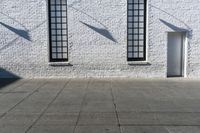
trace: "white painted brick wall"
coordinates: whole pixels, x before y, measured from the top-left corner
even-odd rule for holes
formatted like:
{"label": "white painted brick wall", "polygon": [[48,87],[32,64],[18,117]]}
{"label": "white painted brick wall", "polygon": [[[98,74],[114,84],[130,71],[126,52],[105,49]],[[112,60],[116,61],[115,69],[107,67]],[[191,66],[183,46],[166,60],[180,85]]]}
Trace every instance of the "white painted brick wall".
{"label": "white painted brick wall", "polygon": [[[187,73],[188,77],[200,77],[200,0],[148,0],[148,62],[152,65],[128,65],[126,56],[127,50],[127,0],[68,0],[69,56],[69,60],[72,66],[50,66],[48,60],[48,44],[47,5],[46,0],[0,0],[0,22],[19,30],[23,30],[29,33],[30,41],[16,34],[4,26],[0,24],[0,77],[4,77],[14,75],[25,78],[52,77],[114,77],[118,76],[123,77],[166,77],[167,65],[167,32],[174,31],[159,20],[161,19],[177,27],[190,31],[188,37],[189,37]],[[100,29],[106,27],[116,40],[116,43],[104,37],[81,23],[81,21]]]}

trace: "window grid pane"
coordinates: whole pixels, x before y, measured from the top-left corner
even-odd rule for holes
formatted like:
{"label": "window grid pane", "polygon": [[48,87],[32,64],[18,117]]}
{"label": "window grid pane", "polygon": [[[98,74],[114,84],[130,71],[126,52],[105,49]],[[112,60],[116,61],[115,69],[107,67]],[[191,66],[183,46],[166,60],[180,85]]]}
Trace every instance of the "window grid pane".
{"label": "window grid pane", "polygon": [[146,0],[128,0],[128,11],[127,15],[128,15],[127,19],[128,25],[127,23],[128,41],[128,47],[127,51],[128,61],[142,61],[146,59]]}
{"label": "window grid pane", "polygon": [[50,61],[68,61],[68,45],[67,22],[67,0],[49,0],[49,21],[50,31],[49,29],[50,35]]}

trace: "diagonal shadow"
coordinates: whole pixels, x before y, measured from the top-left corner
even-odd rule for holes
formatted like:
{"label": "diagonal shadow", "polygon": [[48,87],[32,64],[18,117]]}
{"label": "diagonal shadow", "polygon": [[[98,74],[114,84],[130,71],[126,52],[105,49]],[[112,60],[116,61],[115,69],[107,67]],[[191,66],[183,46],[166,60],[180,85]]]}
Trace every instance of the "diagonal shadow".
{"label": "diagonal shadow", "polygon": [[20,77],[11,72],[8,71],[2,68],[0,68],[0,90],[1,90],[6,86],[11,84],[19,80],[20,78]]}
{"label": "diagonal shadow", "polygon": [[[176,20],[183,24],[186,28],[186,31],[188,31],[188,35],[186,35],[190,38],[194,37],[193,36],[193,29],[186,23],[182,20],[172,14],[171,14],[164,10],[151,4],[150,5],[149,3],[150,7],[154,8],[163,13],[166,14]],[[175,29],[179,27],[174,27],[173,25],[172,28],[176,28]],[[167,22],[166,24],[168,24]],[[169,26],[171,26],[170,24]]]}
{"label": "diagonal shadow", "polygon": [[178,32],[182,31],[186,31],[189,32],[189,30],[184,28],[178,27],[162,19],[159,19],[160,21],[170,28],[175,31],[180,31]]}
{"label": "diagonal shadow", "polygon": [[28,30],[24,25],[14,18],[5,13],[1,12],[0,13],[1,14],[5,16],[13,21],[17,23],[21,26],[28,31]]}
{"label": "diagonal shadow", "polygon": [[91,19],[96,22],[103,26],[105,28],[101,28],[101,29],[90,25],[85,23],[81,21],[80,22],[90,28],[94,30],[103,36],[111,40],[116,43],[117,43],[117,41],[108,30],[108,28],[101,22],[92,16],[74,7],[73,6],[81,2],[81,0],[78,0],[78,1],[71,3],[73,4],[68,5],[69,8],[71,8],[80,13],[83,14]]}
{"label": "diagonal shadow", "polygon": [[[0,51],[7,49],[9,47],[15,43],[13,42],[16,42],[20,37],[19,36],[17,37],[11,41],[6,45],[1,48],[0,47]],[[29,30],[30,32],[35,30],[45,23],[46,21],[45,19],[43,22],[33,28]]]}
{"label": "diagonal shadow", "polygon": [[94,21],[98,23],[104,27],[107,28],[104,24],[92,16],[76,8],[72,6],[69,6],[67,7],[71,8],[80,13],[83,14],[88,17]]}
{"label": "diagonal shadow", "polygon": [[169,13],[162,9],[150,4],[150,6],[168,15],[173,18],[182,23],[189,29],[191,29],[189,25],[188,25],[183,21],[178,18],[172,14]]}
{"label": "diagonal shadow", "polygon": [[105,28],[98,28],[90,25],[81,21],[79,22],[83,24],[86,26],[95,31],[106,38],[111,40],[112,41],[116,43],[117,41],[116,40],[109,31]]}
{"label": "diagonal shadow", "polygon": [[31,41],[31,39],[28,31],[20,29],[17,29],[8,25],[4,23],[0,22],[1,26],[2,25],[11,31],[23,38],[29,41]]}

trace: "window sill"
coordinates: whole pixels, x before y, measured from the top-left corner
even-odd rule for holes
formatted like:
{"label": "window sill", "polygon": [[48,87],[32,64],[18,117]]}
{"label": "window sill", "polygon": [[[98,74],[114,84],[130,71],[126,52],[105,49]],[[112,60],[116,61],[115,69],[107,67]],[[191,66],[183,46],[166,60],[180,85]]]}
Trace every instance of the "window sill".
{"label": "window sill", "polygon": [[68,62],[49,62],[49,66],[73,66]]}
{"label": "window sill", "polygon": [[128,65],[152,65],[147,61],[128,61]]}

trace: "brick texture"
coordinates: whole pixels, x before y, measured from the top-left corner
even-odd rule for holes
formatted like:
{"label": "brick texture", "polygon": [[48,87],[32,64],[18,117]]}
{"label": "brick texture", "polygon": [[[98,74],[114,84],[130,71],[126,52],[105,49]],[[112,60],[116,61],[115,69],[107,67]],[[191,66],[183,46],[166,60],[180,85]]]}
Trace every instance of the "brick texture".
{"label": "brick texture", "polygon": [[[69,58],[70,66],[53,66],[49,65],[48,31],[47,0],[0,0],[0,8],[0,77],[10,77],[14,75],[24,78],[63,77],[166,77],[167,69],[167,32],[178,31],[183,31],[187,33],[188,42],[187,75],[189,78],[200,77],[200,11],[200,4],[199,0],[148,0],[148,43],[147,56],[149,64],[147,65],[128,65],[127,60],[127,0],[68,0],[68,8]],[[105,30],[104,34],[111,34],[114,40],[109,39],[97,32],[97,31]],[[97,28],[95,30],[88,27],[81,22],[86,23]]]}

